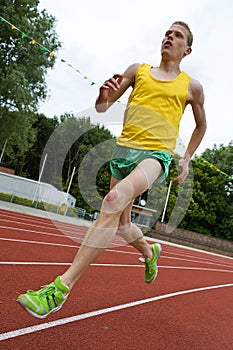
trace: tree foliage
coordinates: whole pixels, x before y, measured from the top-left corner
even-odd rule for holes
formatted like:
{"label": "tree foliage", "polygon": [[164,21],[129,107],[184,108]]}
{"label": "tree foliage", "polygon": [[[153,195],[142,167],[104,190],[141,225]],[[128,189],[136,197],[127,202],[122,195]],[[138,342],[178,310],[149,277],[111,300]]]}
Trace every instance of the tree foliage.
{"label": "tree foliage", "polygon": [[[207,164],[199,161],[197,158],[192,161],[193,183],[192,195],[189,206],[185,208],[186,212],[179,226],[186,229],[212,236],[233,240],[233,182],[226,178]],[[233,176],[233,143],[231,143],[227,146],[220,145],[219,147],[216,146],[212,149],[207,149],[202,155],[207,161],[231,176]],[[179,190],[179,185],[173,185],[169,199],[168,207],[166,215],[166,222],[168,222],[172,213]],[[172,166],[170,171],[169,180],[176,176],[176,170],[174,166]]]}
{"label": "tree foliage", "polygon": [[[54,64],[54,57],[50,57],[47,52],[40,52],[39,47],[26,38],[22,38],[20,34],[17,30],[13,30],[10,26],[1,21],[0,34],[0,71],[1,81],[0,92],[1,100],[0,98],[1,108],[5,111],[35,111],[39,102],[45,99],[47,95],[47,89],[45,79],[48,68],[52,68]],[[40,14],[37,8],[39,1],[35,0],[24,1],[14,0],[10,1],[6,0],[1,0],[0,5],[0,10],[1,16],[19,28],[23,28],[26,33],[52,51],[56,51],[60,46],[55,29],[55,18],[43,11]]]}
{"label": "tree foliage", "polygon": [[[47,86],[45,81],[47,70],[53,67],[55,62],[54,58],[49,56],[46,52],[42,52],[38,46],[34,44],[27,37],[23,38],[18,31],[3,21],[0,22],[0,77],[1,81],[0,88],[0,149],[7,139],[7,147],[5,153],[5,165],[13,167],[19,175],[23,175],[24,162],[26,161],[26,154],[29,148],[32,147],[37,136],[36,131],[33,126],[37,118],[36,114],[38,103],[46,98],[47,94]],[[39,12],[37,7],[39,2],[38,0],[31,0],[27,1],[23,0],[0,0],[0,15],[18,28],[21,28],[30,38],[34,38],[39,42],[52,51],[56,52],[60,46],[55,29],[55,18],[44,11]]]}
{"label": "tree foliage", "polygon": [[56,116],[53,118],[49,118],[42,114],[36,114],[34,117],[34,121],[32,127],[35,133],[35,139],[32,146],[28,148],[25,159],[22,172],[28,176],[32,179],[37,180],[39,176],[39,171],[41,159],[41,156],[48,140],[51,135],[59,124],[59,120]]}
{"label": "tree foliage", "polygon": [[112,150],[112,147],[115,142],[111,142],[113,137],[109,130],[102,126],[92,124],[89,117],[81,117],[77,118],[72,114],[66,113],[61,116],[59,124],[55,129],[45,146],[42,158],[47,154],[46,166],[43,173],[43,181],[52,184],[58,189],[66,191],[72,179],[71,193],[76,197],[78,206],[92,211],[99,209],[99,203],[102,198],[107,192],[109,188],[110,177],[109,162]]}

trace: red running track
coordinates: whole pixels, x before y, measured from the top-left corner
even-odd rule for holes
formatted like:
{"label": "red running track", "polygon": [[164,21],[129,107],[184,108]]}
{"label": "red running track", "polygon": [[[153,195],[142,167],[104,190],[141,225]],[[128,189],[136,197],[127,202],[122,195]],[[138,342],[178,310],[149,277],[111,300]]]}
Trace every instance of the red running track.
{"label": "red running track", "polygon": [[132,350],[150,349],[157,350],[216,350],[233,350],[233,310],[232,306],[233,286],[233,259],[180,247],[162,242],[163,250],[159,263],[159,274],[155,283],[148,285],[144,283],[144,266],[138,262],[139,254],[133,248],[118,241],[105,251],[85,273],[75,286],[67,302],[60,311],[43,320],[36,319],[24,311],[16,302],[17,295],[28,289],[37,289],[53,280],[56,275],[62,274],[72,261],[86,229],[75,224],[65,223],[6,210],[0,210],[1,270],[0,308],[1,316],[0,349],[9,350],[34,350],[38,349],[55,350]]}

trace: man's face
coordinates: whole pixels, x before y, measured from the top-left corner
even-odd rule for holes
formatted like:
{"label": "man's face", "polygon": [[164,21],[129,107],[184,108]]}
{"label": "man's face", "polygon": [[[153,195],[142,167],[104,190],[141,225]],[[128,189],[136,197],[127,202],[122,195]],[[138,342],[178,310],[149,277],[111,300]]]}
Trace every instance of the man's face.
{"label": "man's face", "polygon": [[191,49],[187,44],[187,42],[188,32],[186,28],[180,25],[176,24],[173,24],[166,32],[164,38],[162,41],[161,50],[162,57],[166,59],[166,58],[181,59],[186,55],[190,54],[191,53]]}

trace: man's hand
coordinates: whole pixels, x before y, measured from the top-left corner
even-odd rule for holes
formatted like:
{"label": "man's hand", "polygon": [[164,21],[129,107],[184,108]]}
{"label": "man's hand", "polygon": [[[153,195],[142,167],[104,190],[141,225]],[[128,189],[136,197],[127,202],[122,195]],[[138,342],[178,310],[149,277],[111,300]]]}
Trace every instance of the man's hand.
{"label": "man's hand", "polygon": [[101,89],[111,89],[115,91],[120,88],[120,84],[123,79],[123,75],[119,74],[115,74],[114,76],[109,79],[105,81],[103,85],[102,84]]}
{"label": "man's hand", "polygon": [[186,176],[187,177],[189,173],[189,163],[190,159],[185,159],[183,158],[179,160],[179,167],[181,168],[181,172],[179,176],[173,180],[173,183],[179,183],[185,180]]}
{"label": "man's hand", "polygon": [[[99,95],[96,101],[96,110],[99,112],[105,112],[109,107],[111,102],[114,102],[115,99],[117,99],[117,93],[120,88],[120,85],[123,80],[123,75],[117,74],[116,73],[113,77],[105,81],[103,85],[100,88]],[[116,98],[113,98],[115,94]]]}
{"label": "man's hand", "polygon": [[115,74],[110,78],[106,80],[100,88],[99,95],[97,98],[95,105],[97,112],[105,112],[112,104],[118,100],[129,87],[133,84],[135,77],[136,72],[140,64],[136,63],[134,63],[126,69],[126,71],[122,74]]}

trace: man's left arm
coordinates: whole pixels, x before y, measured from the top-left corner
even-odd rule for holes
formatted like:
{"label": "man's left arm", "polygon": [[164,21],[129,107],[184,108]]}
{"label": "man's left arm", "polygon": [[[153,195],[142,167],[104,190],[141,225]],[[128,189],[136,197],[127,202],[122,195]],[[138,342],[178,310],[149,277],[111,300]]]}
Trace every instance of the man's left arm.
{"label": "man's left arm", "polygon": [[184,156],[180,159],[179,164],[181,171],[180,175],[175,179],[173,181],[174,183],[178,183],[184,180],[188,176],[189,170],[189,163],[193,155],[200,144],[203,138],[206,131],[207,126],[204,105],[204,94],[203,89],[201,85],[197,80],[191,79],[190,84],[188,100],[188,103],[191,105],[196,125],[189,142]]}

